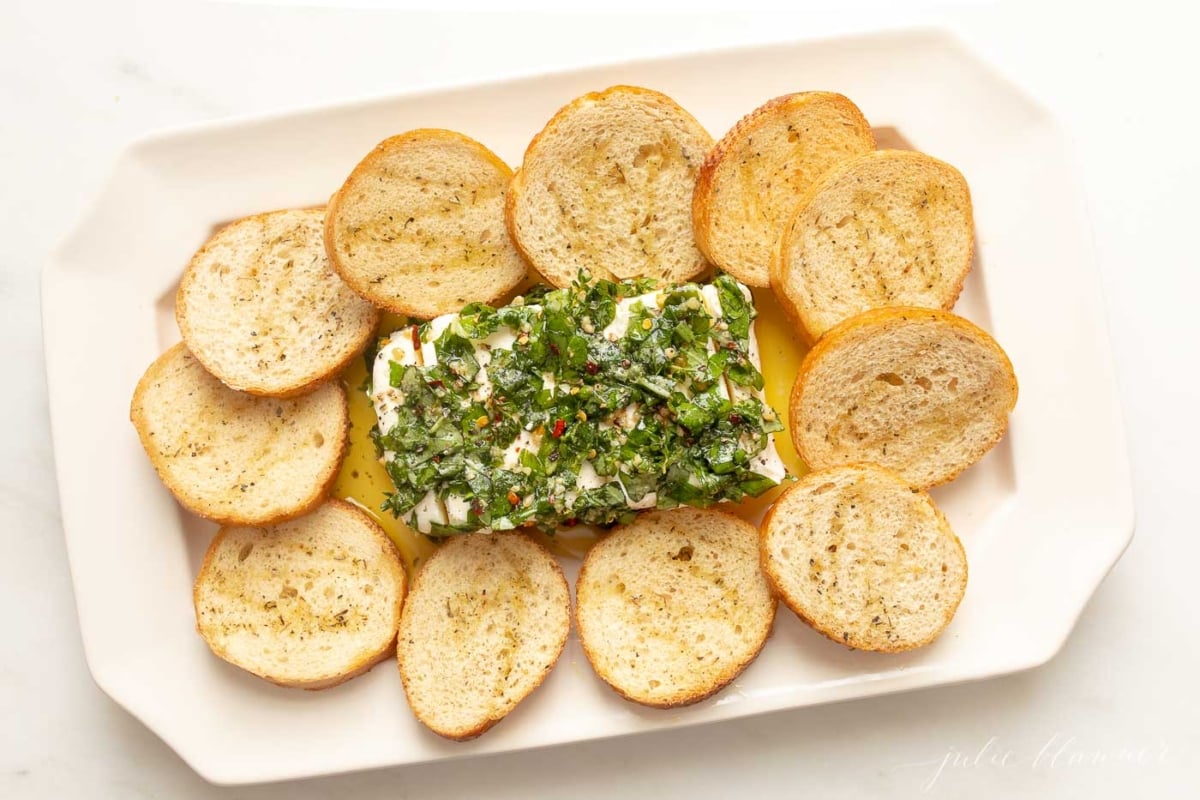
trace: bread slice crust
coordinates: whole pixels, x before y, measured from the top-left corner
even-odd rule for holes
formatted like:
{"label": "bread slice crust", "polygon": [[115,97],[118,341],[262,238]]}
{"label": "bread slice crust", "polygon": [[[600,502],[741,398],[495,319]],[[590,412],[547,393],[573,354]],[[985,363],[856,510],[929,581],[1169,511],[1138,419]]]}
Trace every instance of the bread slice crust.
{"label": "bread slice crust", "polygon": [[802,336],[811,344],[841,320],[873,308],[899,306],[952,309],[972,265],[974,246],[973,210],[967,181],[955,167],[918,151],[878,150],[838,164],[823,175],[798,202],[796,210],[780,234],[769,263],[770,284]]}
{"label": "bread slice crust", "polygon": [[[758,533],[754,526],[724,511],[684,507],[645,513],[628,525],[620,526],[590,549],[577,579],[576,624],[584,652],[598,676],[624,698],[643,705],[666,709],[698,703],[725,688],[756,659],[771,632],[777,603],[759,567]],[[707,631],[695,632],[688,624],[702,622]],[[651,662],[664,662],[665,669],[647,665]]]}
{"label": "bread slice crust", "polygon": [[[331,382],[306,395],[290,399],[258,397],[230,389],[208,373],[182,342],[156,359],[140,379],[131,402],[130,419],[159,478],[179,502],[192,513],[225,525],[270,525],[304,515],[320,504],[337,476],[347,447],[349,420],[346,392],[339,382]],[[297,456],[301,442],[309,456]]]}
{"label": "bread slice crust", "polygon": [[[884,307],[849,318],[830,330],[807,354],[797,374],[789,399],[789,429],[797,452],[809,467],[819,469],[846,463],[873,462],[898,472],[915,487],[928,488],[949,482],[978,461],[1004,437],[1018,394],[1018,382],[1009,357],[991,335],[966,319],[945,311],[906,307]],[[962,360],[965,374],[955,374],[941,361],[942,357]],[[856,375],[845,376],[847,364],[854,364]],[[883,420],[870,416],[884,412],[896,415]]]}
{"label": "bread slice crust", "polygon": [[598,279],[616,280],[646,276],[672,283],[685,282],[708,270],[708,264],[697,247],[691,221],[691,200],[696,176],[714,141],[700,123],[668,96],[642,87],[618,85],[580,96],[561,108],[529,143],[506,198],[505,219],[513,241],[536,270],[556,287],[570,286],[581,270]]}
{"label": "bread slice crust", "polygon": [[416,129],[384,140],[362,159],[327,205],[324,232],[325,247],[334,269],[352,289],[376,305],[391,312],[427,319],[455,311],[472,302],[495,304],[525,280],[529,267],[509,237],[504,218],[504,205],[513,171],[493,151],[466,135],[445,129]]}
{"label": "bread slice crust", "polygon": [[694,192],[692,211],[697,244],[708,260],[750,286],[770,286],[769,263],[780,232],[795,212],[797,201],[833,166],[876,149],[869,121],[849,99],[834,92],[810,91],[777,96],[745,116],[717,142],[701,167]]}
{"label": "bread slice crust", "polygon": [[[278,686],[315,690],[333,687],[363,674],[392,655],[407,584],[405,568],[391,539],[366,513],[348,502],[330,498],[307,516],[269,527],[222,527],[209,546],[192,590],[198,631],[216,656]],[[349,533],[360,535],[352,553],[335,552],[330,560],[317,558],[322,528],[339,527],[334,545],[351,545]],[[354,633],[355,626],[375,626],[374,637],[360,644],[338,660],[328,655]],[[354,583],[359,593],[347,596],[309,588],[330,578],[332,564],[345,584]],[[250,652],[260,647],[287,651],[287,660],[272,665]],[[317,659],[319,665],[307,672],[293,669],[290,664],[305,657]],[[240,628],[250,626],[254,644],[238,640]],[[239,615],[223,634],[222,611]],[[385,616],[384,624],[372,624],[371,617]],[[276,554],[275,560],[264,556],[264,550]],[[243,617],[260,618],[257,623],[244,621]]]}
{"label": "bread slice crust", "polygon": [[[477,533],[452,536],[432,555],[417,574],[400,622],[397,644],[397,662],[408,703],[415,717],[436,734],[456,742],[477,738],[499,722],[538,687],[551,672],[565,647],[570,627],[570,590],[559,563],[540,545],[523,533]],[[467,713],[450,707],[438,681],[451,684],[445,690],[474,704]]]}
{"label": "bread slice crust", "polygon": [[[928,493],[908,484],[900,475],[874,464],[849,464],[808,473],[782,493],[761,521],[761,554],[763,570],[779,598],[804,622],[831,640],[855,649],[892,653],[923,647],[941,635],[956,613],[967,587],[968,571],[965,549]],[[888,511],[901,518],[891,525],[886,517]]]}
{"label": "bread slice crust", "polygon": [[185,343],[207,370],[232,388],[260,396],[293,397],[309,392],[338,375],[366,347],[377,327],[380,312],[350,289],[333,270],[326,255],[323,234],[324,208],[320,207],[267,212],[237,220],[223,227],[194,255],[184,273],[176,297],[176,319]]}

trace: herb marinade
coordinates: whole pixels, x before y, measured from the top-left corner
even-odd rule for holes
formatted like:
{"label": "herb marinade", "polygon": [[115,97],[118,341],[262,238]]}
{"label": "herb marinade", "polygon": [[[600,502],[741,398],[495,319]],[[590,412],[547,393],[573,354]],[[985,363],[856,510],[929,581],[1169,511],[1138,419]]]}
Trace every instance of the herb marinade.
{"label": "herb marinade", "polygon": [[[396,489],[383,506],[398,517],[409,515],[429,490],[466,506],[466,517],[431,525],[431,535],[440,536],[488,528],[498,531],[532,525],[548,531],[578,523],[605,525],[633,518],[632,506],[703,506],[762,494],[777,481],[752,469],[752,459],[767,447],[770,434],[783,428],[775,412],[760,399],[763,378],[750,356],[750,327],[756,313],[737,281],[723,274],[712,281],[720,300],[720,315],[713,317],[697,284],[661,288],[654,301],[633,303],[622,335],[605,334],[622,300],[655,291],[653,281],[580,280],[565,290],[540,287],[499,310],[482,304],[468,305],[434,342],[438,363],[421,366],[390,361],[390,385],[402,396],[394,426],[372,433]],[[510,348],[489,348],[483,340],[505,328],[515,335]],[[429,323],[415,330],[422,341],[429,341]],[[521,437],[530,444],[514,454],[513,445]],[[592,479],[580,484],[581,471]]]}

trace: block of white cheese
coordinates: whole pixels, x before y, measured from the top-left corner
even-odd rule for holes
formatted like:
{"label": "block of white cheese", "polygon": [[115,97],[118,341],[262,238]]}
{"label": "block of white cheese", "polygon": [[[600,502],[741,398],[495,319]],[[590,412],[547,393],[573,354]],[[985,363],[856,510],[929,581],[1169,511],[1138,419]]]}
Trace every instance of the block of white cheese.
{"label": "block of white cheese", "polygon": [[397,488],[387,507],[421,532],[435,535],[535,526],[547,529],[579,523],[609,524],[646,508],[710,504],[762,493],[787,476],[771,440],[779,419],[764,401],[749,290],[723,275],[709,285],[688,284],[662,288],[599,281],[541,293],[501,309],[478,306],[395,331],[379,348],[372,374],[372,398],[379,421],[377,439],[383,462]]}

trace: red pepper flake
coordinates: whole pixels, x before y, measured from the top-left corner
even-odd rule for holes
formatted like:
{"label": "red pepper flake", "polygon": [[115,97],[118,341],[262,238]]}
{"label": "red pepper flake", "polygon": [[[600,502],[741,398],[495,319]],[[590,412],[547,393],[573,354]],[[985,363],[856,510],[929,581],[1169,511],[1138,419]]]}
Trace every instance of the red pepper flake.
{"label": "red pepper flake", "polygon": [[428,382],[428,386],[435,389],[443,388],[444,384],[442,380],[436,379]]}
{"label": "red pepper flake", "polygon": [[550,351],[555,355],[560,355],[560,349],[555,343],[551,342],[549,346]]}
{"label": "red pepper flake", "polygon": [[520,502],[520,498],[514,491],[510,490],[508,493],[507,498],[510,504],[514,506],[518,505]]}
{"label": "red pepper flake", "polygon": [[556,439],[561,437],[565,429],[565,421],[560,418],[555,421],[551,436]]}
{"label": "red pepper flake", "polygon": [[586,370],[588,374],[593,375],[597,374],[599,371],[599,365],[596,363],[589,360],[586,364]]}
{"label": "red pepper flake", "polygon": [[570,518],[564,521],[565,527],[575,527],[578,523],[578,518]]}
{"label": "red pepper flake", "polygon": [[417,326],[414,325],[410,327],[412,342],[413,346],[415,350],[420,350],[421,344]]}
{"label": "red pepper flake", "polygon": [[730,423],[736,425],[741,424],[742,418],[739,414],[731,413],[728,418]]}

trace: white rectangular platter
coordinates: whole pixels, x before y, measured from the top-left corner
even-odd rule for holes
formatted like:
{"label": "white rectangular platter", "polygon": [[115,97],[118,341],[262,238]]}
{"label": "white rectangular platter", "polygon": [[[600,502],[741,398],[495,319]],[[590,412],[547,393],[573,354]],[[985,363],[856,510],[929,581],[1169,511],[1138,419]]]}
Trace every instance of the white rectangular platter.
{"label": "white rectangular platter", "polygon": [[[1082,203],[1066,165],[1066,149],[1046,111],[987,68],[956,40],[938,31],[916,31],[685,56],[425,92],[198,126],[146,137],[124,151],[101,195],[44,272],[43,307],[50,400],[63,519],[88,665],[100,687],[157,733],[205,778],[218,783],[251,783],[497,752],[723,720],[770,711],[999,675],[1039,665],[1056,654],[1088,598],[1130,541],[1134,524],[1128,466],[1103,313]],[[417,127],[450,127],[477,138],[515,167],[528,141],[560,106],[580,94],[622,82],[669,93],[718,137],[743,115],[772,96],[805,89],[827,89],[849,95],[876,126],[894,126],[916,147],[958,166],[971,184],[978,235],[976,263],[957,311],[991,331],[1009,351],[1022,391],[1007,439],[957,482],[934,492],[969,552],[970,580],[964,603],[944,636],[928,648],[896,657],[849,651],[822,638],[781,608],[773,636],[761,656],[732,686],[699,706],[653,712],[623,701],[593,675],[574,637],[548,681],[500,725],[476,742],[443,742],[411,717],[392,661],[336,689],[315,693],[277,688],[214,658],[195,631],[190,586],[215,526],[185,515],[159,483],[127,419],[132,388],[147,365],[178,337],[172,313],[175,285],[186,262],[217,223],[257,211],[325,202],[362,155],[386,136]]]}

